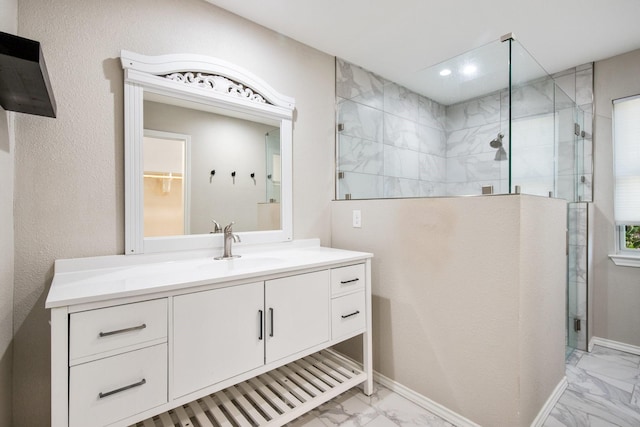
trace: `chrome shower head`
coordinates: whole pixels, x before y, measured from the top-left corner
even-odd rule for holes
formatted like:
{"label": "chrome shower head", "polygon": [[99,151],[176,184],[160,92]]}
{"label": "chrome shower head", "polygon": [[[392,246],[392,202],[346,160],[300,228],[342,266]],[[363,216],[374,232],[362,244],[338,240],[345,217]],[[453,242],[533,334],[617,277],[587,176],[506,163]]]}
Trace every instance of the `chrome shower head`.
{"label": "chrome shower head", "polygon": [[497,161],[503,161],[508,159],[507,154],[505,150],[502,146],[500,146],[497,151],[494,160]]}
{"label": "chrome shower head", "polygon": [[490,146],[497,149],[502,147],[502,139],[504,138],[504,134],[502,133],[498,133],[497,137],[491,141],[490,142]]}

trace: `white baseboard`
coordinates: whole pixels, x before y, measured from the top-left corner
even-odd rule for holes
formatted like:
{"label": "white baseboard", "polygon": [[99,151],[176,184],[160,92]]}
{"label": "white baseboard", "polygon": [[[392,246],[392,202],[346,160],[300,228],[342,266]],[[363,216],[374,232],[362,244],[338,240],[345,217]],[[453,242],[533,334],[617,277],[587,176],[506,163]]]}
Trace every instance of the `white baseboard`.
{"label": "white baseboard", "polygon": [[434,414],[442,418],[446,421],[458,427],[479,427],[481,426],[457,413],[432,400],[397,382],[377,372],[374,372],[374,380],[384,386],[401,396],[428,410]]}
{"label": "white baseboard", "polygon": [[629,353],[636,355],[640,355],[640,347],[633,345],[619,342],[602,338],[596,337],[592,337],[589,343],[589,352],[593,351],[592,350],[594,345],[598,345],[604,347]]}
{"label": "white baseboard", "polygon": [[565,375],[555,388],[543,406],[540,410],[538,414],[531,424],[531,427],[541,427],[544,423],[561,396],[568,386],[567,379]]}

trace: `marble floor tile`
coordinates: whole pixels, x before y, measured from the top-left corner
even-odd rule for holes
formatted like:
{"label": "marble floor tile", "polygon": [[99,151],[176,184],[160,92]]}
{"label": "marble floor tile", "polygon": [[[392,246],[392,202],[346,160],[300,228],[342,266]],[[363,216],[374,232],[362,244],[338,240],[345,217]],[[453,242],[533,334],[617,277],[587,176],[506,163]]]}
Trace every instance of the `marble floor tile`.
{"label": "marble floor tile", "polygon": [[[631,354],[596,346],[591,353],[576,350],[567,358],[566,367],[568,386],[544,423],[543,427],[640,427],[640,363],[636,363],[640,358]],[[372,396],[366,396],[357,388],[348,391],[315,409],[308,414],[287,425],[289,427],[329,427],[333,426],[356,427],[408,427],[417,426],[440,427],[455,427],[441,418],[383,386],[375,382]]]}
{"label": "marble floor tile", "polygon": [[312,412],[298,418],[290,423],[286,424],[287,427],[328,427]]}
{"label": "marble floor tile", "polygon": [[329,427],[333,426],[350,427],[375,427],[396,426],[407,427],[417,426],[440,427],[455,427],[448,422],[386,388],[376,383],[374,387],[374,392],[371,397],[363,394],[360,389],[352,389],[324,404],[302,417],[288,424],[287,427]]}
{"label": "marble floor tile", "polygon": [[346,393],[318,408],[317,418],[321,420],[325,425],[330,426],[338,425],[348,427],[359,427],[365,425],[378,416],[378,412],[372,407],[368,405],[351,393]]}
{"label": "marble floor tile", "polygon": [[631,398],[631,405],[637,407],[640,412],[640,384],[637,384],[634,389],[634,391]]}
{"label": "marble floor tile", "polygon": [[584,356],[583,356],[576,366],[589,372],[602,375],[632,384],[640,380],[640,370],[636,367],[627,366],[625,357],[620,357],[616,358],[609,355],[605,357],[597,355],[589,354]]}
{"label": "marble floor tile", "polygon": [[615,350],[600,346],[594,346],[591,355],[598,356],[598,358],[605,360],[610,360],[614,362],[622,365],[629,366],[636,368],[640,368],[640,356]]}
{"label": "marble floor tile", "polygon": [[590,353],[575,351],[567,360],[566,370],[568,386],[544,423],[544,427],[591,427],[610,426],[623,427],[640,426],[640,368],[637,362],[638,356],[598,346]]}
{"label": "marble floor tile", "polygon": [[571,390],[566,390],[561,397],[558,403],[552,412],[551,417],[555,414],[560,414],[565,426],[588,427],[592,425],[590,420],[600,420],[609,422],[621,427],[636,427],[640,425],[640,412],[636,411],[628,404],[616,401],[612,401],[585,393],[578,393]]}
{"label": "marble floor tile", "polygon": [[390,420],[383,415],[379,415],[366,426],[369,427],[397,427],[397,423],[396,425],[392,420]]}
{"label": "marble floor tile", "polygon": [[566,371],[567,379],[569,384],[568,389],[581,393],[588,393],[592,395],[628,402],[630,402],[633,389],[633,385],[629,389],[624,382],[614,381],[610,381],[591,375],[582,369],[572,366],[567,366]]}
{"label": "marble floor tile", "polygon": [[567,366],[576,366],[577,364],[585,353],[584,351],[578,350],[573,350],[573,351],[569,357],[567,358],[566,363]]}

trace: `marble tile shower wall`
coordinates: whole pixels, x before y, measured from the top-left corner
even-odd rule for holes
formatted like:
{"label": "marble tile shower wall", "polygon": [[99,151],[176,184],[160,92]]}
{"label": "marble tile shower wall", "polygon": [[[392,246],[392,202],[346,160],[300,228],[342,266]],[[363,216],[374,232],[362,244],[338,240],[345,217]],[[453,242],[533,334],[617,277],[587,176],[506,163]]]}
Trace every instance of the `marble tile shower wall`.
{"label": "marble tile shower wall", "polygon": [[[416,197],[480,194],[483,185],[493,185],[495,193],[508,193],[509,161],[494,161],[496,151],[488,143],[500,133],[504,134],[505,148],[508,152],[508,92],[504,90],[447,107],[340,59],[336,59],[337,122],[345,127],[338,134],[338,170],[344,174],[338,181],[338,198],[343,200],[348,193],[353,199],[370,198]],[[512,183],[520,185],[525,193],[547,196],[550,190],[557,196],[576,201],[576,190],[588,195],[580,200],[590,200],[590,143],[577,146],[573,141],[573,125],[572,110],[566,107],[554,112],[556,98],[553,79],[543,79],[515,87],[512,96],[513,134]],[[565,72],[565,79],[574,81],[571,97],[590,109],[592,80],[592,66],[588,64]],[[575,167],[575,155],[585,153],[585,181],[579,191],[574,184],[580,180]],[[585,130],[591,135],[590,118],[585,113]],[[565,123],[561,129],[556,123]]]}
{"label": "marble tile shower wall", "polygon": [[497,137],[498,133],[504,133],[504,147],[508,154],[508,112],[507,108],[508,104],[505,100],[508,95],[506,92],[497,92],[461,103],[452,105],[446,107],[446,156],[447,160],[446,177],[446,185],[447,195],[459,195],[482,194],[482,186],[492,185],[495,193],[508,193],[508,161],[495,161],[496,149],[490,147],[490,141]]}
{"label": "marble tile shower wall", "polygon": [[348,193],[353,199],[442,196],[446,194],[446,140],[444,126],[445,110],[442,105],[345,61],[336,59],[337,122],[344,127],[338,134],[339,139],[337,156],[339,171],[345,175],[338,180],[338,198],[343,200]]}
{"label": "marble tile shower wall", "polygon": [[556,141],[560,135],[567,132],[558,128],[557,124],[564,124],[564,128],[569,130],[573,129],[573,118],[567,117],[566,123],[562,120],[555,120],[559,116],[554,112],[558,106],[554,103],[555,97],[555,86],[552,78],[544,78],[513,87],[512,95],[512,119],[511,162],[512,186],[519,185],[522,193],[546,196],[551,192],[555,194],[555,183],[556,161],[565,161],[555,156]]}

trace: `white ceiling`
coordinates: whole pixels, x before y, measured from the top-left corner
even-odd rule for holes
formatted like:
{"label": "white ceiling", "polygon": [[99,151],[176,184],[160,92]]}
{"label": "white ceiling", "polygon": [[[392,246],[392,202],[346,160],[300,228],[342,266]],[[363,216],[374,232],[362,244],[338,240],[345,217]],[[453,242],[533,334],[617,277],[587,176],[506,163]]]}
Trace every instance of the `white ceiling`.
{"label": "white ceiling", "polygon": [[499,39],[504,34],[513,33],[522,46],[551,74],[581,64],[606,58],[640,48],[640,0],[442,0],[438,2],[428,0],[205,0],[211,3],[315,48],[363,67],[395,82],[412,81],[418,71]]}

